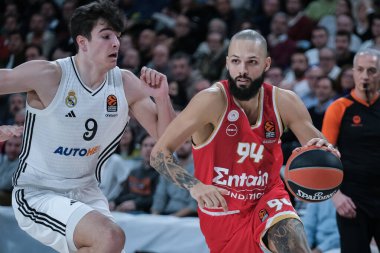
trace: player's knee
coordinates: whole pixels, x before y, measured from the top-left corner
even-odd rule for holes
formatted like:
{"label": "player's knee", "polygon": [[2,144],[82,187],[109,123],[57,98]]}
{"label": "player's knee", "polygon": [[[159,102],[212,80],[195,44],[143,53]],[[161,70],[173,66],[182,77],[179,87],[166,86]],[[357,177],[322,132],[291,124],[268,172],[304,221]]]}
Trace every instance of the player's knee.
{"label": "player's knee", "polygon": [[102,240],[104,244],[105,248],[107,248],[107,252],[122,252],[120,251],[124,248],[125,240],[125,235],[123,231],[120,227],[115,224],[114,226],[111,226],[106,229],[102,235]]}

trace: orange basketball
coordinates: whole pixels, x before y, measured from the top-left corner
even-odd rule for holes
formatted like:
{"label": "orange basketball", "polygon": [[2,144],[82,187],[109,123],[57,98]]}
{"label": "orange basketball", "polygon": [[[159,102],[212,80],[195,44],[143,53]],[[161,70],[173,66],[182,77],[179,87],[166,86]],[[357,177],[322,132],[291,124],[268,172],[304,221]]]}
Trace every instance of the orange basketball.
{"label": "orange basketball", "polygon": [[311,147],[302,148],[294,150],[288,160],[285,168],[284,179],[285,183],[292,195],[303,201],[310,202],[319,202],[330,198],[338,191],[343,179],[343,167],[339,158],[324,147],[309,146]]}

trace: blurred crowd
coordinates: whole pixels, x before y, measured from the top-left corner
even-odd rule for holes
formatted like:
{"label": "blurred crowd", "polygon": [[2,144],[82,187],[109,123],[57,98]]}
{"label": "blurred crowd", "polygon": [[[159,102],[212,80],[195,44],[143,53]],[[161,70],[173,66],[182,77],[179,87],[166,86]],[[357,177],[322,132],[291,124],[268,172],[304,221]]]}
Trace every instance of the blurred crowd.
{"label": "blurred crowd", "polygon": [[[214,82],[226,78],[225,59],[231,35],[243,29],[256,29],[267,39],[269,54],[272,58],[272,66],[265,74],[265,81],[279,87],[294,91],[301,99],[309,111],[315,126],[321,130],[324,112],[334,100],[349,93],[354,86],[352,67],[354,54],[359,50],[367,47],[380,48],[380,1],[361,0],[194,0],[116,0],[118,5],[125,15],[125,29],[120,38],[120,48],[117,65],[138,75],[142,66],[153,68],[167,75],[171,100],[175,109],[181,111],[196,93],[211,86]],[[187,191],[175,187],[159,175],[149,164],[149,155],[155,141],[132,119],[124,134],[117,152],[111,157],[103,170],[101,187],[110,202],[111,210],[134,213],[147,213],[181,216],[195,216],[197,205]],[[71,14],[77,6],[91,2],[83,0],[0,0],[0,68],[13,68],[27,61],[40,59],[53,60],[73,55],[77,52],[70,36],[68,24]],[[0,204],[10,204],[6,197],[12,186],[7,178],[17,166],[18,155],[21,151],[21,138],[15,137],[1,145],[0,168]],[[0,95],[0,124],[11,124],[24,125],[26,94]],[[176,153],[177,159],[193,174],[190,139]],[[288,131],[283,136],[284,164],[293,149],[300,146],[294,135]],[[300,203],[295,204],[301,215],[314,212]],[[327,216],[336,213],[331,205],[323,209]],[[305,224],[306,229],[317,233],[309,218]],[[339,237],[336,227],[331,233]],[[315,237],[310,243],[317,243]],[[339,243],[332,246],[339,248]]]}

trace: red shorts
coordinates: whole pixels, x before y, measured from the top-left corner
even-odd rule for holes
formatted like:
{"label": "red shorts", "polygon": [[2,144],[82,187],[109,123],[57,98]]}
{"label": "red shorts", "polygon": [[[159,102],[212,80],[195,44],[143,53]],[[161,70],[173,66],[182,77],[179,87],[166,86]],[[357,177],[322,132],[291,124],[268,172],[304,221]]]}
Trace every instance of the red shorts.
{"label": "red shorts", "polygon": [[261,240],[268,229],[275,224],[283,219],[290,218],[300,219],[293,207],[292,207],[288,193],[284,189],[282,183],[265,194],[251,207],[244,211],[213,212],[202,209],[198,211],[199,215],[201,228],[211,253],[237,253],[270,252]]}

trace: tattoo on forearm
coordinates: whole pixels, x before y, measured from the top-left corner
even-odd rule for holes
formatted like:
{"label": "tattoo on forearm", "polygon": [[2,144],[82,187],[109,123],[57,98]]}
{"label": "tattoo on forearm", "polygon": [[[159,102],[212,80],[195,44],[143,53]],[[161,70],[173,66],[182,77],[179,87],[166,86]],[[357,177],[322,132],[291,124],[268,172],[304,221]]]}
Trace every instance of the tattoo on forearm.
{"label": "tattoo on forearm", "polygon": [[195,184],[199,182],[196,178],[189,174],[185,169],[180,166],[172,154],[168,154],[166,157],[163,152],[158,152],[157,155],[152,157],[151,162],[152,160],[152,165],[159,173],[163,175],[169,180],[181,187],[188,189],[192,188]]}
{"label": "tattoo on forearm", "polygon": [[302,224],[299,220],[295,219],[285,219],[280,221],[268,230],[268,245],[270,250],[277,253],[281,252],[282,253],[298,253],[311,252],[307,244],[306,238]]}

